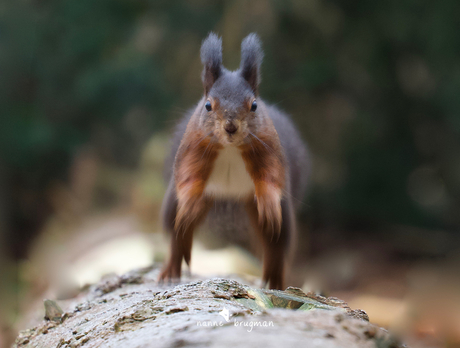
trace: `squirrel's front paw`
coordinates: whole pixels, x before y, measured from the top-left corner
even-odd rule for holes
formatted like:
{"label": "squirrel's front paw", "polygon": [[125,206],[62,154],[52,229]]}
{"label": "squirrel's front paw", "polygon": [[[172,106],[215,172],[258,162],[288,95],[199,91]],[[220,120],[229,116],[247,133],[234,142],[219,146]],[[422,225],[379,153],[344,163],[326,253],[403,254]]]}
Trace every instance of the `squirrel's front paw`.
{"label": "squirrel's front paw", "polygon": [[257,206],[259,218],[259,224],[263,231],[273,234],[279,234],[281,230],[282,216],[281,206],[280,201],[280,197],[276,193],[271,195],[266,195],[257,198]]}

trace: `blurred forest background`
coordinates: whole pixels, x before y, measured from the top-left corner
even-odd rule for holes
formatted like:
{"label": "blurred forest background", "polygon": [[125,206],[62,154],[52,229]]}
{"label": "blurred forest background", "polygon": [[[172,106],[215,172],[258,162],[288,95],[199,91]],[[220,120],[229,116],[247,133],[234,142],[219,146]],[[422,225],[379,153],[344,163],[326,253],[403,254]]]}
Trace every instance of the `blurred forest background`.
{"label": "blurred forest background", "polygon": [[[154,229],[164,187],[161,177],[162,163],[168,144],[167,135],[186,108],[191,107],[202,95],[199,47],[211,29],[223,37],[224,63],[229,70],[238,68],[241,39],[254,30],[261,36],[265,53],[262,71],[261,97],[289,112],[309,145],[312,155],[312,177],[300,218],[302,226],[299,261],[308,260],[299,272],[317,269],[330,280],[322,288],[350,300],[349,292],[365,288],[372,295],[387,290],[386,299],[400,299],[406,296],[408,270],[416,268],[422,282],[440,283],[438,269],[458,269],[460,244],[460,20],[460,3],[456,0],[431,1],[411,0],[388,1],[294,0],[178,1],[166,0],[25,0],[0,3],[0,243],[0,326],[9,327],[17,320],[24,286],[23,265],[32,259],[34,244],[56,220],[62,222],[54,232],[73,228],[87,216],[107,212],[132,211],[150,232]],[[420,331],[432,333],[436,325],[431,323]],[[446,285],[457,284],[453,277],[446,275]],[[376,274],[380,278],[370,287],[368,281]],[[450,337],[460,338],[460,332],[453,330]],[[336,266],[350,267],[334,274]]]}

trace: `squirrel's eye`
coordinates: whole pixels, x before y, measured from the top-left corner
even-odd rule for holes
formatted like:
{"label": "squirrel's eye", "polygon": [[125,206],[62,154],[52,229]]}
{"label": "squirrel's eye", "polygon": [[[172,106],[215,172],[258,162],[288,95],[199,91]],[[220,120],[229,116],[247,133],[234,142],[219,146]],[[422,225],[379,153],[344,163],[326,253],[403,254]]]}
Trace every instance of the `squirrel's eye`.
{"label": "squirrel's eye", "polygon": [[206,107],[207,111],[211,111],[212,109],[212,107],[210,101],[207,101],[205,104],[205,109]]}
{"label": "squirrel's eye", "polygon": [[257,102],[254,100],[251,106],[251,110],[249,111],[254,112],[257,108]]}

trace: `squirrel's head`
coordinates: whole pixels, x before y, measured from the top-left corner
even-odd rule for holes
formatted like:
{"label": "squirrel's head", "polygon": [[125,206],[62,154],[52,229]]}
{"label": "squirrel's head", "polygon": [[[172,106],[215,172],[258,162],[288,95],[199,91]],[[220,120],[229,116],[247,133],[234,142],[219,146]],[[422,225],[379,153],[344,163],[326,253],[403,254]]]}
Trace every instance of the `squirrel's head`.
{"label": "squirrel's head", "polygon": [[201,124],[205,127],[207,132],[212,132],[219,142],[225,145],[231,144],[237,146],[243,143],[245,139],[250,133],[255,131],[260,123],[261,111],[257,104],[258,89],[260,81],[260,67],[263,56],[260,40],[256,34],[250,34],[242,41],[241,50],[241,61],[239,69],[235,71],[229,71],[222,66],[222,41],[215,33],[210,33],[208,37],[203,41],[201,49],[201,59],[204,66],[202,77],[205,95],[203,100],[198,106]]}

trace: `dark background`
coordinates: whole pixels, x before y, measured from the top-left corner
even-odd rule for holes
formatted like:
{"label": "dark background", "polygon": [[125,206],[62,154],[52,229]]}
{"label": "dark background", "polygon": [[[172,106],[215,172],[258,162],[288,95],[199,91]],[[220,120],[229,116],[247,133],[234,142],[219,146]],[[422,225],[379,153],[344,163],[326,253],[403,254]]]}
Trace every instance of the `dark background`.
{"label": "dark background", "polygon": [[[229,70],[238,68],[241,39],[254,30],[261,36],[265,53],[262,71],[261,96],[290,113],[311,149],[313,174],[300,219],[309,232],[308,254],[316,255],[329,245],[358,241],[390,244],[389,256],[398,260],[441,260],[459,249],[460,205],[460,22],[460,4],[457,0],[341,1],[215,1],[69,0],[65,1],[30,0],[1,3],[0,8],[0,264],[2,290],[6,293],[17,293],[18,263],[27,258],[30,245],[56,209],[56,192],[72,183],[72,167],[80,154],[90,152],[98,162],[121,171],[136,172],[146,142],[157,133],[170,130],[183,111],[201,97],[199,46],[211,29],[223,37],[224,63]],[[97,190],[89,209],[114,206],[120,197],[105,187]]]}

